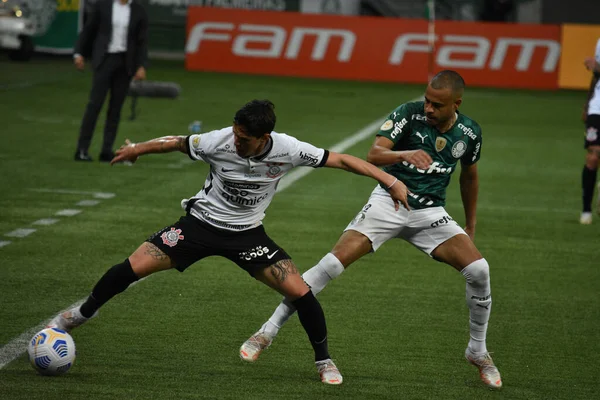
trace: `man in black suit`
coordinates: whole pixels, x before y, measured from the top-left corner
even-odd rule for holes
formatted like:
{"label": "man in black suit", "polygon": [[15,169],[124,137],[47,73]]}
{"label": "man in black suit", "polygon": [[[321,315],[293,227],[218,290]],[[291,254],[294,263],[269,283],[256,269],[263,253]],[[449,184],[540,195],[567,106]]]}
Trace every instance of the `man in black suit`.
{"label": "man in black suit", "polygon": [[132,79],[145,79],[147,58],[147,28],[148,22],[145,10],[136,0],[97,0],[88,15],[75,47],[74,61],[76,68],[83,71],[86,59],[90,59],[93,70],[93,81],[89,99],[81,125],[75,159],[77,161],[93,161],[88,152],[98,117],[108,91],[111,92],[104,131],[103,144],[99,159],[108,163],[114,157],[113,146],[116,136],[122,108]]}

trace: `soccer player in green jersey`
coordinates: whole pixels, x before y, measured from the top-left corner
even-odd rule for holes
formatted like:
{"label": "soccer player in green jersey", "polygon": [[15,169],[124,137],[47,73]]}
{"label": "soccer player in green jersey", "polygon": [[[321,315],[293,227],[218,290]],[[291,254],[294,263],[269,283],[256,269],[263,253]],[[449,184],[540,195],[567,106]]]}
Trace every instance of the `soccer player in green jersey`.
{"label": "soccer player in green jersey", "polygon": [[[486,334],[492,301],[491,296],[489,266],[474,244],[478,182],[477,162],[480,158],[482,141],[480,126],[470,118],[458,112],[464,89],[464,80],[456,71],[444,70],[433,77],[426,89],[424,101],[405,103],[395,109],[381,127],[366,159],[405,183],[410,192],[409,202],[410,210],[403,208],[396,212],[392,198],[380,184],[373,191],[367,203],[347,227],[332,250],[320,260],[318,264],[304,273],[303,277],[315,295],[354,262],[370,252],[374,252],[385,242],[393,238],[402,238],[433,258],[449,265],[461,272],[466,281],[466,298],[469,311],[470,338],[465,353],[466,360],[478,367],[482,381],[491,388],[500,388],[502,384],[500,375],[486,348]],[[269,346],[281,327],[295,311],[291,303],[284,300],[265,324],[240,347],[240,355],[243,360],[254,362],[264,349]],[[466,221],[464,231],[444,209],[446,189],[459,161],[461,165],[460,186]]]}

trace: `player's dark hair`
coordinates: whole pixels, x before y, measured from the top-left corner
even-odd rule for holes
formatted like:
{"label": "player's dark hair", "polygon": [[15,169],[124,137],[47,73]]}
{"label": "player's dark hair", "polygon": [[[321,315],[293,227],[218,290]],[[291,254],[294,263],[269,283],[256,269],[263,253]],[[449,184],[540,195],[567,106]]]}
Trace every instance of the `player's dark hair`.
{"label": "player's dark hair", "polygon": [[451,89],[452,93],[460,97],[464,91],[465,87],[465,82],[461,75],[455,71],[451,70],[443,70],[436,74],[431,80],[430,84],[433,89]]}
{"label": "player's dark hair", "polygon": [[244,129],[246,134],[258,138],[263,136],[264,134],[272,132],[275,126],[276,118],[274,111],[274,104],[268,100],[260,100],[254,99],[246,104],[236,112],[233,122],[234,124],[242,126]]}

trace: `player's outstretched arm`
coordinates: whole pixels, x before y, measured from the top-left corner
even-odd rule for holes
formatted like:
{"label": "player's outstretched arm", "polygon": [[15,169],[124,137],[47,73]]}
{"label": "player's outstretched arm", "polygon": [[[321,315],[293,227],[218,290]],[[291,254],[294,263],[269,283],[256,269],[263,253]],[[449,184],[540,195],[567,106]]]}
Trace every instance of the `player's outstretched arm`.
{"label": "player's outstretched arm", "polygon": [[395,203],[396,210],[399,210],[399,203],[402,203],[406,209],[410,209],[408,203],[407,198],[408,190],[404,184],[393,176],[383,171],[371,164],[361,159],[350,155],[330,152],[325,167],[342,169],[357,174],[370,177],[381,183],[389,192]]}
{"label": "player's outstretched arm", "polygon": [[153,153],[164,153],[176,151],[187,153],[186,136],[163,136],[165,137],[156,138],[145,142],[137,143],[133,143],[127,139],[124,144],[116,151],[115,156],[111,161],[111,165],[119,162],[126,161],[135,162],[141,155]]}
{"label": "player's outstretched arm", "polygon": [[377,136],[372,146],[367,155],[367,161],[378,166],[382,166],[394,164],[406,161],[413,165],[417,168],[425,170],[429,168],[432,162],[431,156],[423,150],[397,151],[392,150],[394,143],[388,138],[381,136]]}
{"label": "player's outstretched arm", "polygon": [[461,197],[465,213],[466,226],[465,230],[472,240],[474,240],[476,222],[476,210],[477,204],[479,183],[478,176],[477,164],[470,165],[461,165],[460,184]]}

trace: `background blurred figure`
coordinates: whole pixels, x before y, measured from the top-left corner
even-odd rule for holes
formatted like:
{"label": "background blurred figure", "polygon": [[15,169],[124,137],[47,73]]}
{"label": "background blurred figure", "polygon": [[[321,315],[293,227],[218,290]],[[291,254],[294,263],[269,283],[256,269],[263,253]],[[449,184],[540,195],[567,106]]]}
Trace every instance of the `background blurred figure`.
{"label": "background blurred figure", "polygon": [[75,45],[74,64],[80,70],[84,70],[85,59],[91,59],[93,70],[93,81],[89,99],[81,125],[75,157],[75,161],[92,161],[88,151],[102,105],[109,90],[111,92],[104,132],[102,149],[99,157],[100,161],[110,162],[114,156],[113,146],[117,133],[121,110],[132,79],[145,79],[147,58],[147,16],[143,7],[136,0],[96,0],[87,14],[84,26]]}
{"label": "background blurred figure", "polygon": [[483,8],[480,17],[481,21],[506,22],[511,19],[514,8],[514,0],[484,0]]}
{"label": "background blurred figure", "polygon": [[[586,125],[585,149],[587,150],[585,163],[582,174],[583,209],[580,218],[580,224],[592,224],[592,218],[591,206],[594,193],[594,187],[596,183],[598,163],[600,156],[600,139],[598,133],[600,129],[600,86],[598,82],[600,77],[600,38],[596,46],[595,56],[584,59],[584,64],[587,69],[593,73],[588,95],[584,108],[583,115],[583,119]],[[600,214],[600,201],[597,208]]]}

